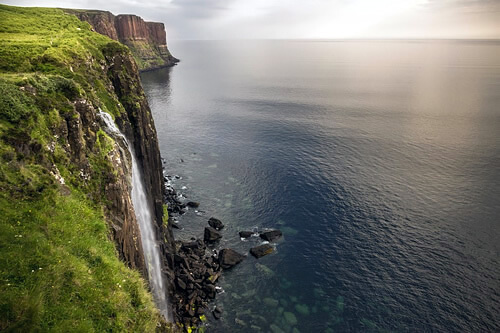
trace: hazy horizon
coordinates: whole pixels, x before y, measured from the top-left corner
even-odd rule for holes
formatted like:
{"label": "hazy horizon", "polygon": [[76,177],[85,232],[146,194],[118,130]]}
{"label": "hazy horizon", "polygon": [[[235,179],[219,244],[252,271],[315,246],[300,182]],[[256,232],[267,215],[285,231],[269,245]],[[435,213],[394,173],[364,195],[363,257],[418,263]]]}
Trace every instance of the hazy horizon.
{"label": "hazy horizon", "polygon": [[148,21],[157,21],[165,23],[169,40],[260,40],[264,39],[307,40],[363,40],[442,39],[495,40],[500,39],[500,2],[493,0],[402,0],[398,1],[384,0],[375,1],[365,0],[312,0],[306,3],[289,0],[278,0],[272,1],[256,0],[249,3],[242,0],[171,0],[160,3],[150,0],[139,1],[135,0],[110,0],[104,3],[94,0],[71,0],[67,1],[53,0],[16,0],[2,2],[9,5],[25,6],[94,9],[110,11],[114,14],[136,14]]}

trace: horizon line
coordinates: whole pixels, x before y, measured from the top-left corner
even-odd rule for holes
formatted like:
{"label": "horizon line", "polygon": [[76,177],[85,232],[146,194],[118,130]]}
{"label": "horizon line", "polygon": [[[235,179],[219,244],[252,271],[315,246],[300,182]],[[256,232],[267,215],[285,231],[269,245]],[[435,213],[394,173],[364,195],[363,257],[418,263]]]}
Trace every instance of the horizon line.
{"label": "horizon line", "polygon": [[411,38],[400,37],[396,38],[243,38],[237,39],[233,38],[227,39],[199,39],[193,38],[181,39],[169,38],[169,41],[334,41],[338,42],[347,41],[345,42],[354,41],[464,41],[487,42],[500,42],[500,38]]}

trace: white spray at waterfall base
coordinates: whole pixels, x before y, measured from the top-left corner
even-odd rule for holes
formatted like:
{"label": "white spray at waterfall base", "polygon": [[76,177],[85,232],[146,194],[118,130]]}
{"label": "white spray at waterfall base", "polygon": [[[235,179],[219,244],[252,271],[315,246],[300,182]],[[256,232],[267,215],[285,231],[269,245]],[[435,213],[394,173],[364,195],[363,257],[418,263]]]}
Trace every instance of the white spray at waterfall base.
{"label": "white spray at waterfall base", "polygon": [[137,221],[139,225],[144,257],[148,273],[150,287],[158,308],[167,321],[172,322],[169,303],[166,293],[165,282],[162,274],[159,248],[154,229],[151,205],[147,200],[142,173],[137,163],[134,150],[125,137],[117,127],[112,118],[108,113],[101,111],[98,114],[105,123],[112,135],[122,138],[129,150],[132,161],[132,187],[131,196]]}

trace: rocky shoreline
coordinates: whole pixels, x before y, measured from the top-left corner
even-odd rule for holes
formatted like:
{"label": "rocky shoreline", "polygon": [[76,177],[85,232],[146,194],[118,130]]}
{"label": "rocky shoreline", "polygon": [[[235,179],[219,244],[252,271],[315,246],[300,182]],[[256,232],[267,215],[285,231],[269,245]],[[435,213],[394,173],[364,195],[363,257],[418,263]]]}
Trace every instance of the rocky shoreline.
{"label": "rocky shoreline", "polygon": [[[205,226],[203,239],[192,238],[188,241],[175,241],[174,267],[175,281],[172,303],[172,309],[176,323],[180,324],[185,330],[203,325],[209,315],[218,320],[223,314],[223,310],[214,303],[217,294],[224,291],[217,283],[224,270],[231,269],[245,259],[247,256],[229,248],[220,248],[219,241],[223,236],[224,223],[220,220],[211,216],[207,221],[207,226]],[[174,228],[179,229],[178,222],[178,217],[187,213],[190,208],[198,208],[200,203],[188,200],[182,193],[178,193],[174,186],[174,181],[183,177],[176,175],[172,176],[167,174],[163,165],[164,180],[165,184],[164,199],[169,215],[169,223]],[[263,243],[249,249],[249,253],[257,259],[274,252],[275,248],[268,243],[282,238],[282,232],[278,230],[266,230],[259,233],[252,231],[239,231],[239,238],[243,240],[253,236],[262,238]],[[166,160],[162,159],[164,166]]]}

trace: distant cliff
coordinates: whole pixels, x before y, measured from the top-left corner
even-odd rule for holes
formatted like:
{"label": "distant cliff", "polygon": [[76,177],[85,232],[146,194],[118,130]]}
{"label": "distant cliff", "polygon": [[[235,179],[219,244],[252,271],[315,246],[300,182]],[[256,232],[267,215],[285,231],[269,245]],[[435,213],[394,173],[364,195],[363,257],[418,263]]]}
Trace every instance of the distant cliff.
{"label": "distant cliff", "polygon": [[108,11],[88,10],[81,10],[65,9],[66,12],[76,15],[80,20],[88,22],[96,32],[107,36],[126,45],[130,48],[138,66],[140,71],[144,71],[164,67],[171,66],[180,61],[172,56],[167,46],[166,35],[166,31],[163,23],[153,22],[146,22],[141,17],[134,15],[114,15]]}

